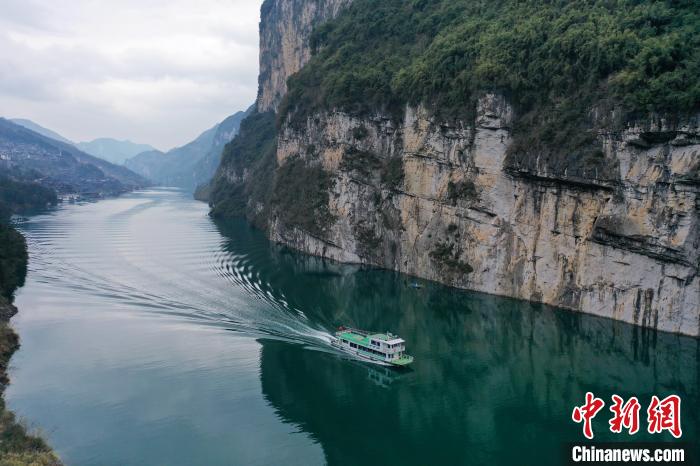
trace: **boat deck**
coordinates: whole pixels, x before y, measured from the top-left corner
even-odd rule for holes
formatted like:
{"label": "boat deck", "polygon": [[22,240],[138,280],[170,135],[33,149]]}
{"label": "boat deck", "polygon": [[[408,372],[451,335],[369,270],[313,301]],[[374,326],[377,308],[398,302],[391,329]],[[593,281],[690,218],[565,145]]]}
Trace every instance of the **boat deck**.
{"label": "boat deck", "polygon": [[414,359],[413,356],[405,355],[397,359],[391,361],[391,365],[392,364],[396,366],[406,366],[412,363]]}
{"label": "boat deck", "polygon": [[[370,342],[372,338],[378,339],[382,339],[381,334],[374,335],[370,334],[363,335],[352,331],[347,331],[338,333],[338,337],[351,341],[359,345],[370,347],[371,343]],[[383,339],[386,340],[386,335],[382,335],[385,337]]]}

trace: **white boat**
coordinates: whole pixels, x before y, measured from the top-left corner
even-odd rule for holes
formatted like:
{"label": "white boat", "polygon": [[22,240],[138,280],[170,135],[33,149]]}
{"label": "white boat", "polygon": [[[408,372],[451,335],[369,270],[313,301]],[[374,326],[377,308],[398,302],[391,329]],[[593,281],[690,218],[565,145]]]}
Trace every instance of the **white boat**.
{"label": "white boat", "polygon": [[342,351],[357,357],[371,362],[377,364],[396,367],[405,367],[409,365],[413,362],[413,357],[405,353],[405,341],[397,336],[390,333],[375,333],[344,327],[340,327],[336,333],[332,345]]}

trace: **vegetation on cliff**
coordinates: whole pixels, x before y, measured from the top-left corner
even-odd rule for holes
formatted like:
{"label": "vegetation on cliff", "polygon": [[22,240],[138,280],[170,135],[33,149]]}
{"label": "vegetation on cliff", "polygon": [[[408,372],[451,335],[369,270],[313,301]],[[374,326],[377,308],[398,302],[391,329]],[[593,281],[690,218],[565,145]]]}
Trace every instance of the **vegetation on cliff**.
{"label": "vegetation on cliff", "polygon": [[239,135],[225,147],[222,157],[222,165],[211,185],[209,196],[213,217],[245,216],[258,226],[263,227],[270,216],[279,217],[284,224],[299,227],[310,233],[320,235],[331,220],[328,208],[328,191],[331,180],[327,173],[318,165],[308,164],[298,156],[288,161],[276,171],[277,128],[274,112],[252,114],[242,122]]}
{"label": "vegetation on cliff", "polygon": [[276,133],[275,114],[270,113],[253,113],[241,123],[238,136],[232,141],[226,145],[223,151],[221,165],[211,184],[209,199],[212,209],[212,215],[216,217],[237,216],[246,216],[248,203],[260,203],[269,199],[269,190],[271,177],[276,166],[275,155],[277,137]]}
{"label": "vegetation on cliff", "polygon": [[272,202],[272,206],[283,225],[298,227],[313,235],[322,236],[334,219],[329,209],[329,193],[333,182],[329,174],[317,163],[309,164],[299,156],[295,156],[285,162],[279,169],[274,178]]}
{"label": "vegetation on cliff", "polygon": [[317,53],[305,68],[291,79],[285,110],[301,112],[320,109],[339,108],[350,111],[402,110],[405,103],[427,103],[447,116],[460,117],[472,110],[476,93],[486,90],[504,92],[519,106],[526,109],[583,94],[590,98],[611,98],[630,111],[667,111],[675,113],[697,110],[700,103],[700,33],[700,12],[695,1],[625,0],[526,1],[416,0],[389,0],[378,3],[371,0],[356,0],[344,14],[318,28],[311,39]]}
{"label": "vegetation on cliff", "polygon": [[[391,128],[398,128],[408,105],[428,107],[434,114],[436,124],[475,124],[478,103],[485,93],[505,97],[488,99],[495,111],[506,103],[513,105],[515,118],[502,119],[510,127],[512,138],[503,169],[516,176],[545,176],[582,184],[600,180],[599,187],[619,180],[618,160],[602,147],[601,132],[614,132],[630,120],[647,118],[653,112],[680,119],[700,111],[700,15],[696,1],[682,0],[385,0],[355,0],[334,19],[317,27],[311,35],[312,57],[308,64],[288,80],[288,92],[280,107],[278,121],[310,145],[278,167],[275,155],[277,129],[272,114],[256,114],[243,123],[239,138],[227,146],[217,181],[212,184],[213,215],[246,215],[262,227],[279,220],[278,231],[292,225],[319,236],[333,220],[328,211],[329,187],[335,177],[321,169],[316,144],[343,150],[339,171],[377,190],[375,205],[386,212],[380,193],[389,196],[403,187],[402,158],[373,153],[365,141],[377,128],[371,128],[377,116],[395,118]],[[315,130],[323,126],[323,115],[338,109],[362,120],[351,132],[356,144],[339,144],[332,138],[317,140]],[[471,180],[450,181],[444,201],[457,207],[478,203],[479,193]],[[445,247],[433,251],[431,259],[465,274],[471,266],[459,263],[459,254]],[[356,236],[370,250],[378,245],[375,229],[365,225],[357,229]]]}
{"label": "vegetation on cliff", "polygon": [[280,109],[282,118],[290,117],[291,124],[301,125],[310,114],[336,109],[358,115],[382,113],[401,119],[406,104],[425,104],[443,119],[469,121],[474,117],[477,98],[486,91],[505,95],[519,114],[514,131],[513,154],[532,152],[557,166],[556,157],[565,157],[570,173],[575,163],[581,170],[602,168],[605,162],[595,139],[595,121],[616,108],[619,121],[598,122],[608,126],[654,112],[683,116],[700,109],[700,10],[695,0],[524,0],[409,0],[356,0],[342,15],[316,29],[310,42],[316,53],[306,67],[288,81],[289,92]]}

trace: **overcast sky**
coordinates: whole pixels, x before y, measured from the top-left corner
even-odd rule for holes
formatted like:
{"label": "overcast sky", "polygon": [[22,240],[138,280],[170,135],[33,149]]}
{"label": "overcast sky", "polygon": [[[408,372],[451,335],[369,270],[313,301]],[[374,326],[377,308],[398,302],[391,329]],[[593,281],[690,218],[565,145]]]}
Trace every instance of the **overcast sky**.
{"label": "overcast sky", "polygon": [[258,57],[258,25],[261,0],[0,0],[0,116],[8,118],[27,118],[77,142],[102,137],[111,137],[152,144],[161,150],[184,144],[229,115],[246,108],[255,100],[257,89]]}

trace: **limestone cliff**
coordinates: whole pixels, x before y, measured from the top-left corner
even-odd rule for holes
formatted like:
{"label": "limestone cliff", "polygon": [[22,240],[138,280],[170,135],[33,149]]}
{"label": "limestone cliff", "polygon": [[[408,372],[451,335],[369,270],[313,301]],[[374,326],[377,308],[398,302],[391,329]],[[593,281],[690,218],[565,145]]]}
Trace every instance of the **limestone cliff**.
{"label": "limestone cliff", "polygon": [[344,6],[350,4],[352,0],[266,0],[262,7],[260,29],[260,69],[257,108],[260,113],[275,111],[286,93],[286,84],[287,78],[298,71],[307,63],[311,56],[309,41],[313,27],[337,15]]}
{"label": "limestone cliff", "polygon": [[640,121],[616,118],[614,107],[584,108],[586,124],[579,127],[596,146],[585,158],[561,150],[541,154],[530,146],[525,153],[515,150],[517,111],[501,93],[480,92],[472,115],[463,119],[437,117],[439,113],[422,105],[406,104],[402,116],[380,110],[349,113],[330,107],[300,117],[287,113],[276,130],[273,115],[286,91],[286,79],[310,59],[309,39],[312,26],[336,14],[348,1],[265,1],[261,25],[261,69],[258,111],[227,150],[214,182],[212,202],[214,215],[244,214],[269,232],[270,238],[309,253],[346,262],[370,264],[472,290],[534,301],[620,320],[645,327],[694,336],[700,336],[700,116],[669,121],[646,114]]}
{"label": "limestone cliff", "polygon": [[308,165],[319,164],[334,177],[328,203],[332,219],[322,235],[314,235],[270,218],[270,237],[307,252],[349,262],[373,264],[463,288],[551,304],[667,331],[693,335],[700,335],[700,277],[698,273],[700,238],[700,133],[696,121],[672,128],[661,121],[645,128],[632,126],[621,134],[603,133],[606,163],[615,171],[615,178],[597,178],[593,172],[586,179],[548,172],[546,166],[518,167],[508,157],[513,111],[502,98],[488,94],[479,103],[476,127],[440,124],[423,108],[408,108],[400,126],[385,118],[359,119],[336,113],[314,116],[303,129],[283,128],[278,141],[277,160],[280,167],[292,158],[302,157]]}

